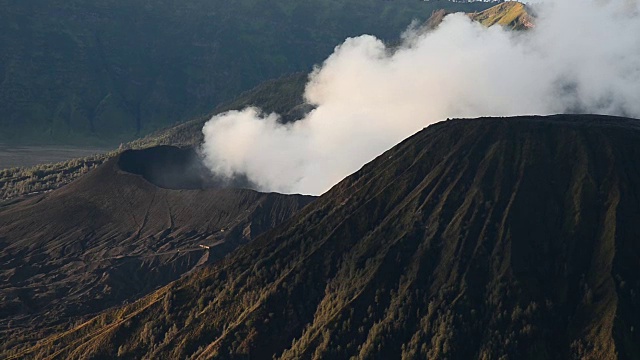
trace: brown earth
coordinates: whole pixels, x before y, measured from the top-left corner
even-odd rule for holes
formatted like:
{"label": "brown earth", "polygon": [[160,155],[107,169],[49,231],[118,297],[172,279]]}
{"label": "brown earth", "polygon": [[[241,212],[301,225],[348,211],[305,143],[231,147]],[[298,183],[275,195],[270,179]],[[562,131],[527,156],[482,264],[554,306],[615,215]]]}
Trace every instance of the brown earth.
{"label": "brown earth", "polygon": [[[80,317],[134,300],[200,266],[217,261],[232,250],[285,220],[311,201],[312,197],[262,193],[243,189],[219,188],[220,183],[205,182],[195,185],[193,173],[183,172],[186,180],[181,182],[175,172],[181,169],[175,161],[181,160],[180,166],[194,168],[193,151],[168,146],[137,151],[127,151],[66,187],[0,209],[0,336],[5,347],[29,331],[29,338],[20,341],[34,341],[59,324],[63,329],[71,321],[79,321]],[[137,174],[152,169],[161,181],[168,179],[161,174],[163,166],[171,173],[173,190],[159,187]],[[144,173],[152,181],[157,180]]]}
{"label": "brown earth", "polygon": [[640,172],[640,126],[638,120],[590,115],[449,120],[426,128],[366,165],[284,223],[212,266],[203,267],[131,304],[110,310],[30,347],[5,353],[17,357],[68,359],[94,358],[177,359],[562,359],[636,359],[640,357]]}

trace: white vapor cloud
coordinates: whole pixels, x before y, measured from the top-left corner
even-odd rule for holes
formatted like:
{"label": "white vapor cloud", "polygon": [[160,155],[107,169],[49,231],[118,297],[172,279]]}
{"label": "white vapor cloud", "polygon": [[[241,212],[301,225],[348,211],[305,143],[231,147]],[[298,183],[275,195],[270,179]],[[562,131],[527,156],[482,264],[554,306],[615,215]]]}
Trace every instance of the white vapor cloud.
{"label": "white vapor cloud", "polygon": [[536,4],[536,27],[530,31],[516,32],[498,27],[485,28],[462,14],[449,15],[436,30],[428,32],[407,32],[400,47],[391,48],[371,35],[346,39],[320,67],[311,74],[305,92],[305,101],[317,107],[303,119],[291,124],[282,124],[278,114],[264,114],[256,108],[228,112],[213,117],[204,127],[205,142],[202,147],[206,163],[216,174],[224,176],[246,175],[260,190],[290,193],[320,194],[376,156],[429,124],[449,118],[575,112],[620,115],[640,117],[640,19],[637,0],[563,0]]}

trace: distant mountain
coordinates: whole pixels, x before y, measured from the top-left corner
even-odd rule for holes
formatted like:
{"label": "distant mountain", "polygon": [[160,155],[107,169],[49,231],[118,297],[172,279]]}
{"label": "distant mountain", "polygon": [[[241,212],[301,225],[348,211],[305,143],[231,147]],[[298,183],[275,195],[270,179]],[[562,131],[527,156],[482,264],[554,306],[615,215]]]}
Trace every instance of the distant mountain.
{"label": "distant mountain", "polygon": [[472,19],[481,23],[486,26],[491,26],[498,25],[507,27],[516,30],[525,30],[534,27],[534,18],[531,9],[523,3],[512,1],[502,3],[491,8],[471,15]]}
{"label": "distant mountain", "polygon": [[346,37],[369,33],[387,40],[396,39],[413,19],[424,20],[436,9],[443,8],[453,11],[479,11],[491,6],[482,2],[462,3],[443,1],[323,0],[319,1],[267,0],[224,1],[220,0],[162,0],[150,2],[143,0],[118,1],[50,0],[13,1],[0,1],[0,124],[0,141],[27,143],[54,142],[115,144],[141,136],[159,128],[203,114],[265,80],[298,71],[308,71],[312,65],[321,61]]}
{"label": "distant mountain", "polygon": [[259,193],[251,190],[222,188],[223,182],[212,177],[199,162],[193,150],[170,147],[159,147],[138,151],[126,151],[64,188],[5,207],[0,208],[0,348],[17,342],[31,342],[45,335],[110,307],[134,300],[196,268],[217,261],[236,248],[284,221],[311,201],[314,197]]}
{"label": "distant mountain", "polygon": [[[223,104],[207,115],[180,124],[156,131],[140,139],[133,141],[129,146],[142,147],[150,145],[170,145],[193,146],[203,142],[202,127],[213,115],[229,110],[235,110],[250,106],[257,106],[267,113],[274,112],[280,114],[285,122],[294,121],[302,117],[305,113],[305,107],[303,95],[308,78],[308,74],[301,72],[284,76],[264,82],[250,90],[241,94],[233,100]],[[469,18],[488,27],[495,26],[505,26],[515,30],[525,30],[534,26],[534,19],[531,9],[522,3],[510,1],[498,4],[480,12],[469,12]],[[445,16],[454,11],[440,9],[432,13],[426,25],[432,28],[440,24]]]}
{"label": "distant mountain", "polygon": [[640,124],[638,120],[592,115],[560,115],[548,117],[491,118],[447,121],[429,127],[394,147],[337,185],[285,223],[268,232],[215,265],[198,270],[132,304],[109,311],[47,339],[25,351],[13,352],[14,358],[80,358],[299,359],[416,359],[420,358],[441,359],[637,359],[640,355],[640,227],[636,226],[640,215]]}
{"label": "distant mountain", "polygon": [[[173,145],[181,147],[192,147],[200,145],[203,140],[202,127],[213,115],[227,110],[240,109],[249,106],[257,106],[268,112],[276,112],[282,114],[285,121],[290,121],[301,116],[306,107],[303,103],[303,94],[308,75],[300,72],[295,74],[264,82],[255,88],[240,95],[232,101],[222,104],[209,114],[183,123],[156,131],[146,136],[123,145],[123,149],[141,149],[163,145]],[[89,157],[75,159],[55,164],[44,164],[29,168],[0,169],[0,206],[17,201],[22,197],[53,190],[65,185],[78,178],[110,158],[118,155],[122,149]]]}
{"label": "distant mountain", "polygon": [[[482,11],[469,13],[469,17],[473,20],[478,22],[488,27],[495,26],[502,26],[514,30],[527,30],[535,27],[535,17],[531,7],[516,1],[502,2],[487,9]],[[445,9],[441,9],[437,11],[434,11],[426,23],[427,28],[435,28],[443,21],[444,17],[452,12]]]}
{"label": "distant mountain", "polygon": [[[144,148],[161,145],[194,146],[201,144],[203,140],[202,127],[213,115],[229,110],[241,109],[248,106],[256,106],[267,112],[275,112],[282,115],[284,121],[291,121],[301,118],[310,107],[304,103],[303,94],[308,78],[308,73],[298,72],[263,82],[250,90],[242,93],[232,100],[223,103],[202,115],[181,123],[161,128],[133,141],[124,144],[126,148]],[[26,169],[14,169],[0,170],[0,207],[2,200],[11,200],[27,194],[55,189],[73,180],[117,153],[117,152],[80,159],[75,159],[57,164],[46,164]],[[433,12],[426,27],[436,27],[448,13],[445,9]],[[511,6],[516,7],[518,3],[504,3],[509,5],[500,9],[507,9]],[[471,13],[470,16],[481,18],[480,13]]]}
{"label": "distant mountain", "polygon": [[231,110],[239,110],[251,106],[257,107],[268,113],[274,112],[281,115],[284,122],[291,122],[302,118],[305,114],[305,109],[308,110],[303,98],[305,87],[308,81],[308,73],[294,73],[275,79],[265,81],[252,89],[241,94],[231,101],[222,104],[206,115],[195,118],[185,122],[158,130],[146,136],[128,143],[127,147],[142,148],[161,145],[190,146],[199,146],[204,140],[202,131],[203,125],[216,114]]}

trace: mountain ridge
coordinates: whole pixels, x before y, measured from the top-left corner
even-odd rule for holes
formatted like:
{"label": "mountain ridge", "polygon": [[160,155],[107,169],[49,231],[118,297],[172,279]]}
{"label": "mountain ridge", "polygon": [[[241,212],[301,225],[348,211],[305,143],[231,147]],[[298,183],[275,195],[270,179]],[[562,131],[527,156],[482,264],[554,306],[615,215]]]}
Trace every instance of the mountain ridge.
{"label": "mountain ridge", "polygon": [[[30,330],[34,339],[59,327],[114,306],[131,301],[204,265],[217,261],[236,248],[249,242],[259,234],[280,223],[314,199],[308,196],[264,194],[252,190],[225,188],[226,183],[202,179],[201,169],[184,163],[195,161],[188,150],[165,147],[157,150],[127,151],[113,158],[68,186],[0,209],[0,278],[2,282],[0,289],[0,336],[5,347]],[[153,169],[135,167],[141,161],[153,163]],[[184,180],[178,182],[176,172],[183,173]],[[167,169],[168,176],[159,175],[160,169]]]}
{"label": "mountain ridge", "polygon": [[20,144],[63,143],[112,145],[132,140],[160,128],[201,115],[265,80],[298,71],[308,71],[330,53],[334,46],[350,36],[371,33],[386,40],[395,39],[414,18],[424,20],[433,9],[443,7],[453,10],[472,11],[487,8],[485,3],[458,3],[445,1],[423,2],[404,0],[390,2],[366,0],[298,2],[288,0],[194,1],[161,0],[150,6],[145,0],[133,0],[125,3],[111,0],[94,3],[78,0],[37,0],[29,2],[3,1],[0,16],[0,123],[4,130],[0,135],[0,141]]}
{"label": "mountain ridge", "polygon": [[432,125],[389,150],[340,183],[295,216],[216,265],[201,270],[119,310],[107,312],[70,331],[48,339],[22,355],[74,358],[101,356],[258,359],[341,358],[556,358],[579,357],[588,359],[635,358],[640,352],[638,334],[632,328],[640,323],[637,274],[640,246],[633,220],[640,215],[638,187],[640,176],[634,160],[640,152],[638,120],[592,115],[559,115],[547,117],[488,118],[472,120],[454,120]]}
{"label": "mountain ridge", "polygon": [[[145,136],[121,145],[120,149],[104,155],[99,155],[83,159],[73,159],[63,163],[42,165],[27,169],[6,169],[0,172],[0,186],[0,200],[16,201],[12,199],[26,195],[55,189],[75,179],[123,149],[131,148],[136,149],[161,145],[186,146],[197,146],[202,143],[203,139],[201,128],[214,115],[230,110],[239,110],[248,106],[256,106],[268,113],[274,112],[282,115],[282,121],[289,122],[299,119],[312,108],[304,102],[303,95],[308,75],[300,72],[265,81],[254,88],[239,95],[233,100],[220,105],[206,115],[154,131]],[[448,13],[445,9],[433,12],[429,20],[425,25],[425,29],[431,29],[436,27]],[[515,2],[506,3],[491,8],[486,12],[493,15],[505,13],[504,8],[508,10],[512,7],[516,8],[522,4]],[[471,18],[478,17],[484,12],[468,14]]]}
{"label": "mountain ridge", "polygon": [[489,27],[496,25],[507,27],[513,30],[526,30],[534,27],[534,18],[533,13],[530,7],[520,2],[514,1],[507,1],[483,11],[476,13],[470,14],[471,19]]}

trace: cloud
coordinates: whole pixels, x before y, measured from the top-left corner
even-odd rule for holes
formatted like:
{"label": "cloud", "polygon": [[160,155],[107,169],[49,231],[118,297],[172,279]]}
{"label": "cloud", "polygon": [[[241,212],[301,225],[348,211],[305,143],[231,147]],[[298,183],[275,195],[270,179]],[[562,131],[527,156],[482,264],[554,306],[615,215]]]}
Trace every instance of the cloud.
{"label": "cloud", "polygon": [[291,124],[282,124],[278,114],[264,114],[256,108],[228,112],[214,117],[204,127],[205,142],[202,147],[206,163],[216,174],[224,176],[244,175],[261,190],[291,193],[320,194],[376,156],[429,124],[449,118],[574,112],[607,114],[640,117],[640,19],[636,0],[563,0],[536,4],[536,28],[525,32],[515,32],[497,27],[485,28],[462,14],[449,15],[435,31],[427,32],[408,31],[399,47],[391,48],[375,37],[367,35],[346,39],[310,76],[305,92],[305,100],[316,107],[305,118]]}

